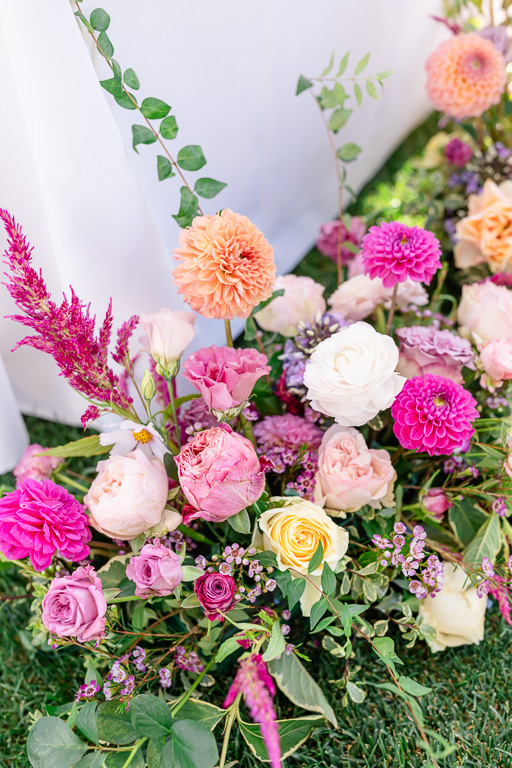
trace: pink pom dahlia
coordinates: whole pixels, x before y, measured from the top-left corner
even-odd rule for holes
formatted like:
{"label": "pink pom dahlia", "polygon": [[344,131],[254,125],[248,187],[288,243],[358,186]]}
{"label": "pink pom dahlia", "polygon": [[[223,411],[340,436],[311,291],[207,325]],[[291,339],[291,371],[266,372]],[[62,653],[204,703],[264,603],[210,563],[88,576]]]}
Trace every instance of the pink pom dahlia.
{"label": "pink pom dahlia", "polygon": [[407,279],[428,284],[441,265],[440,259],[441,251],[438,239],[430,232],[415,226],[409,227],[399,222],[384,222],[379,226],[372,226],[362,242],[363,264],[367,275],[372,279],[381,278],[385,288],[391,288],[398,283],[404,283]]}
{"label": "pink pom dahlia", "polygon": [[399,442],[404,448],[419,451],[425,451],[431,455],[450,455],[476,432],[470,423],[479,416],[474,398],[459,384],[442,376],[427,375],[409,379],[392,404],[391,413],[395,422],[393,428]]}
{"label": "pink pom dahlia", "polygon": [[57,552],[64,558],[73,562],[80,561],[89,555],[89,548],[86,544],[91,538],[91,532],[87,524],[88,518],[81,504],[63,488],[50,480],[42,482],[29,479],[22,483],[19,488],[0,499],[0,551],[10,560],[29,557],[35,570],[42,571],[49,567],[54,556]]}

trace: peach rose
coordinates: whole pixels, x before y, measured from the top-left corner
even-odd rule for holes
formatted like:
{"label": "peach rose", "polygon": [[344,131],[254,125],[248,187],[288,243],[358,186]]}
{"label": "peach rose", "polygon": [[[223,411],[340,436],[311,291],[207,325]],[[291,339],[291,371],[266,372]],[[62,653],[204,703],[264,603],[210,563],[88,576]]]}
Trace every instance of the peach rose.
{"label": "peach rose", "polygon": [[512,291],[506,287],[497,285],[490,281],[490,279],[480,283],[474,283],[462,286],[462,298],[457,311],[457,320],[463,332],[467,335],[473,335],[479,343],[485,344],[494,339],[512,338]]}
{"label": "peach rose", "polygon": [[276,298],[254,316],[258,324],[265,330],[289,337],[296,336],[299,322],[312,322],[318,314],[323,315],[326,310],[326,303],[323,294],[326,288],[309,277],[290,274],[282,276],[277,276],[273,290],[284,290],[284,294]]}
{"label": "peach rose", "polygon": [[469,199],[468,216],[459,221],[456,227],[456,235],[459,240],[454,249],[455,262],[458,268],[466,269],[480,263],[487,263],[492,272],[512,272],[512,181],[506,180],[499,185],[487,178],[480,194],[471,195]]}
{"label": "peach rose", "polygon": [[498,339],[490,341],[486,344],[480,353],[480,361],[492,387],[501,386],[504,380],[508,380],[512,379],[512,339]]}
{"label": "peach rose", "polygon": [[343,516],[335,512],[354,512],[366,505],[376,508],[393,505],[393,487],[396,476],[389,454],[386,450],[369,449],[361,433],[353,428],[346,428],[334,425],[325,433],[318,454],[318,469],[314,494],[315,503],[328,508],[330,514],[335,517]]}

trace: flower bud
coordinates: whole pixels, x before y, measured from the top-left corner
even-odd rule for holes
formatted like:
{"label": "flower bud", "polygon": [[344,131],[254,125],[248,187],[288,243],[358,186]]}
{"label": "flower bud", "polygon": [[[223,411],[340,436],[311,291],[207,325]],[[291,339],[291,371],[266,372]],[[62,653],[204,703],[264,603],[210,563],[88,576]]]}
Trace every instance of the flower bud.
{"label": "flower bud", "polygon": [[153,399],[156,393],[156,386],[152,375],[149,369],[146,369],[141,384],[141,391],[144,398],[148,403]]}
{"label": "flower bud", "polygon": [[453,503],[451,502],[442,488],[430,488],[427,492],[421,499],[422,507],[431,515],[438,518],[442,518],[449,508],[453,506]]}

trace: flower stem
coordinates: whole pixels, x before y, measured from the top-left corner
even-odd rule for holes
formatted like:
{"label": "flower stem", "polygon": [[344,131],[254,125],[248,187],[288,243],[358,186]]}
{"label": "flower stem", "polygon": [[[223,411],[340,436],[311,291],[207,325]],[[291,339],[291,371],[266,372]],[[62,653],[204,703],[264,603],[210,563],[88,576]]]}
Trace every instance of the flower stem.
{"label": "flower stem", "polygon": [[249,440],[256,449],[256,443],[251,422],[240,412],[239,418],[240,424],[245,437]]}
{"label": "flower stem", "polygon": [[126,768],[130,765],[139,749],[142,745],[147,739],[147,737],[143,737],[136,742],[132,750],[121,768]]}
{"label": "flower stem", "polygon": [[53,475],[54,480],[58,482],[64,483],[77,490],[87,495],[89,488],[79,483],[63,474],[59,472],[54,472]]}
{"label": "flower stem", "polygon": [[177,416],[177,412],[175,399],[173,381],[168,381],[168,387],[172,417],[175,427],[175,431],[176,443],[181,450],[181,440],[180,429]]}
{"label": "flower stem", "polygon": [[231,706],[228,711],[228,715],[226,720],[221,754],[218,768],[224,768],[229,743],[229,739],[233,724],[237,716],[238,709],[242,693],[240,692]]}
{"label": "flower stem", "polygon": [[389,311],[386,329],[386,334],[390,335],[391,330],[395,312],[396,303],[398,288],[398,282],[394,285],[393,293],[391,299],[391,305]]}
{"label": "flower stem", "polygon": [[209,668],[213,664],[214,658],[212,655],[212,657],[201,673],[198,676],[183,696],[171,710],[171,715],[175,715],[182,707],[190,697],[201,681],[206,674]]}
{"label": "flower stem", "polygon": [[225,326],[226,338],[228,346],[233,348],[234,346],[231,329],[230,320],[228,319],[224,319]]}

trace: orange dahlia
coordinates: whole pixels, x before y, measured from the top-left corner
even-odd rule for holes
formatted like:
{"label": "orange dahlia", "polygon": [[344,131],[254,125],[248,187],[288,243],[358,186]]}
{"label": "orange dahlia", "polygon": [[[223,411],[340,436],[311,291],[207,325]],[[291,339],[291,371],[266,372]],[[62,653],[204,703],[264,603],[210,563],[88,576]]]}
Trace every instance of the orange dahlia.
{"label": "orange dahlia", "polygon": [[504,91],[506,83],[505,61],[502,55],[490,40],[486,39],[475,33],[456,35],[440,45],[428,59],[426,64],[427,76],[427,93],[435,108],[451,117],[461,119],[479,116],[490,107],[499,102]]}
{"label": "orange dahlia", "polygon": [[208,318],[229,319],[234,317],[247,318],[255,306],[272,295],[275,276],[273,249],[260,231],[247,217],[226,209],[219,214],[196,217],[189,228],[182,230],[179,241],[180,247],[174,250],[174,256],[179,263],[174,272],[174,280],[179,291],[193,309]]}

